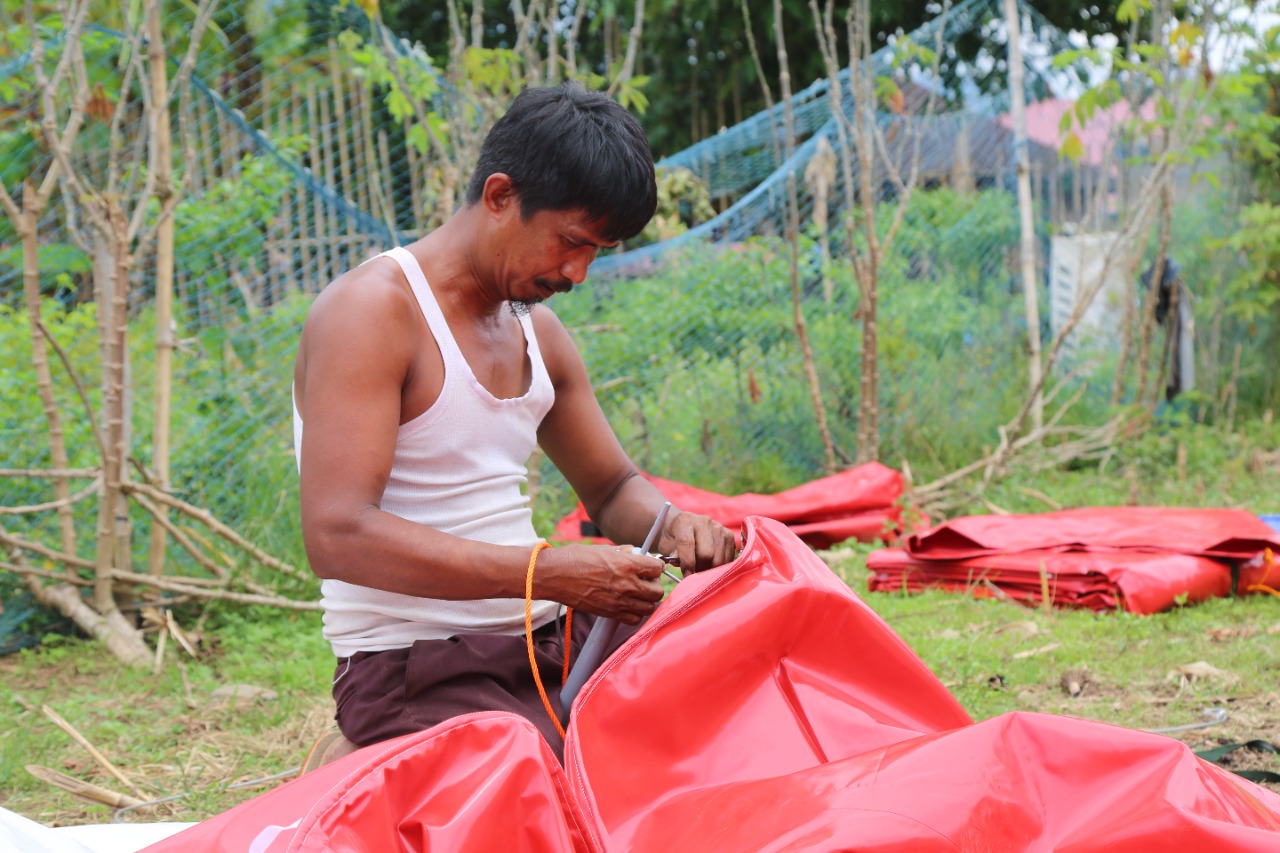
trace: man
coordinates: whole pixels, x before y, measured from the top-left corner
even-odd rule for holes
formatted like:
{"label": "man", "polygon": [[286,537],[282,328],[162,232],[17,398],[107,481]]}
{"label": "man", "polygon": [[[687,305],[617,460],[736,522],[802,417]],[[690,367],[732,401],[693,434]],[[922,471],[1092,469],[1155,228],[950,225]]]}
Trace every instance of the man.
{"label": "man", "polygon": [[[530,718],[558,753],[564,745],[536,693],[525,644],[525,580],[537,538],[521,487],[535,442],[559,468],[605,536],[619,543],[640,544],[664,499],[635,469],[601,413],[580,355],[563,325],[541,302],[582,282],[597,251],[637,234],[653,214],[656,196],[652,159],[643,131],[633,117],[606,96],[569,84],[523,92],[484,141],[463,209],[432,233],[343,274],[318,296],[304,325],[294,376],[295,436],[299,454],[303,534],[311,568],[322,580],[325,634],[338,658],[334,687],[338,726],[349,741],[361,746],[422,729],[469,710],[510,710]],[[575,609],[573,646],[582,644],[593,615],[636,625],[662,599],[661,560],[613,546],[569,545],[541,552],[534,571],[533,635],[543,676],[555,705],[563,650],[554,626],[563,605]],[[678,555],[685,572],[728,563],[735,555],[732,533],[704,516],[672,511],[657,543],[661,553]]]}

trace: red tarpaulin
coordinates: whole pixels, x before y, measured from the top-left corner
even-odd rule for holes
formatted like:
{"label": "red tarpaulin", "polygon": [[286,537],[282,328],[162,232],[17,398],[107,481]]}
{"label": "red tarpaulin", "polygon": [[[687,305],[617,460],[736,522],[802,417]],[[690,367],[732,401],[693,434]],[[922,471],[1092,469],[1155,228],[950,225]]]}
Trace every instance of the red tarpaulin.
{"label": "red tarpaulin", "polygon": [[1158,612],[1180,603],[1191,603],[1231,594],[1233,567],[1240,576],[1236,591],[1243,594],[1276,584],[1280,577],[1271,554],[1280,547],[1280,535],[1258,517],[1239,510],[1142,507],[1081,508],[1037,515],[999,515],[958,518],[906,538],[906,548],[875,551],[868,557],[869,590],[887,592],[935,587],[982,596],[1001,595],[1028,602],[1039,602],[1046,590],[1054,604],[1100,610],[1122,609],[1141,614]]}
{"label": "red tarpaulin", "polygon": [[1246,560],[1267,548],[1280,549],[1280,535],[1255,515],[1241,510],[1150,507],[1087,507],[1040,514],[972,516],[950,520],[908,538],[906,548],[912,556],[921,559],[954,560],[986,555],[1041,549],[1076,550],[1128,549]]}
{"label": "red tarpaulin", "polygon": [[[677,508],[709,516],[733,531],[739,531],[748,516],[764,516],[787,524],[796,535],[815,548],[824,548],[847,539],[895,541],[902,530],[902,507],[900,502],[904,489],[903,474],[878,463],[869,463],[771,495],[749,493],[727,496],[650,475],[645,475]],[[557,541],[573,541],[593,537],[583,531],[583,523],[591,522],[583,506],[579,505],[557,524],[554,536]]]}
{"label": "red tarpaulin", "polygon": [[734,564],[683,580],[646,624],[589,679],[573,706],[563,772],[529,723],[504,714],[469,715],[418,735],[367,748],[147,849],[165,853],[436,850],[627,853],[807,851],[1049,850],[1078,851],[1173,849],[1264,851],[1280,850],[1280,797],[1195,757],[1185,745],[1166,737],[1066,717],[1013,713],[975,724],[905,643],[781,523],[752,518],[744,551]]}
{"label": "red tarpaulin", "polygon": [[1054,605],[1102,610],[1122,609],[1139,614],[1157,613],[1179,603],[1189,604],[1229,594],[1231,575],[1228,565],[1206,558],[1176,554],[1031,551],[951,561],[918,560],[903,549],[886,548],[868,555],[869,589],[876,592],[917,591],[933,587],[985,597],[1006,596],[1029,603],[1039,603],[1046,589]]}
{"label": "red tarpaulin", "polygon": [[566,779],[553,753],[531,722],[510,714],[493,712],[461,716],[428,730],[363,749],[144,849],[148,853],[320,853],[327,851],[382,853],[441,851],[526,851],[530,853],[586,853],[594,848],[587,846],[576,805],[566,797]]}

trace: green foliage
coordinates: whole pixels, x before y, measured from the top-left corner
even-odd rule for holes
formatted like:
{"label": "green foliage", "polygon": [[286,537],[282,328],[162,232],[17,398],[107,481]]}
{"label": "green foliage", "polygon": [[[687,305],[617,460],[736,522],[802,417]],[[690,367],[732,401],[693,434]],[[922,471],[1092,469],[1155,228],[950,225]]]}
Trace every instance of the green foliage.
{"label": "green foliage", "polygon": [[662,168],[657,171],[657,204],[654,216],[641,233],[640,239],[647,242],[657,242],[675,237],[686,232],[688,228],[711,219],[715,214],[706,183],[687,168]]}
{"label": "green foliage", "polygon": [[254,52],[266,66],[283,65],[294,55],[303,51],[307,45],[307,13],[306,4],[295,0],[248,0],[244,5],[244,23],[253,36]]}
{"label": "green foliage", "polygon": [[[0,131],[0,180],[15,198],[23,181],[30,179],[38,150],[36,138],[39,130],[32,124],[27,123],[10,130]],[[0,103],[13,99],[5,97],[4,91],[0,91]]]}
{"label": "green foliage", "polygon": [[[40,274],[42,293],[51,294],[68,284],[72,276],[89,275],[92,270],[92,261],[84,251],[77,246],[71,244],[54,242],[41,242],[37,247],[38,266]],[[0,269],[6,268],[21,272],[24,265],[21,245],[12,245],[0,249]]]}
{"label": "green foliage", "polygon": [[[421,45],[401,44],[406,53],[388,58],[388,52],[372,41],[378,31],[371,27],[366,30],[345,29],[337,37],[339,47],[353,64],[355,76],[364,76],[383,96],[388,112],[395,121],[406,128],[407,138],[422,154],[430,147],[429,139],[434,139],[440,148],[447,150],[452,146],[452,136],[446,116],[437,110],[436,97],[440,90],[441,73]],[[476,49],[465,52],[462,72],[483,89],[491,90],[511,83],[514,78],[511,69],[516,61],[511,52]],[[414,103],[423,111],[426,121],[418,121]]]}
{"label": "green foliage", "polygon": [[[199,282],[202,294],[221,300],[233,292],[231,280],[236,262],[251,263],[264,256],[266,236],[270,222],[278,213],[286,190],[291,186],[293,175],[273,157],[246,154],[241,161],[238,177],[217,180],[201,195],[187,195],[174,210],[176,264],[194,281]],[[286,157],[294,156],[302,140],[284,139],[277,142]],[[158,209],[153,201],[153,212]]]}
{"label": "green foliage", "polygon": [[1280,302],[1280,206],[1260,202],[1245,207],[1240,213],[1236,231],[1222,241],[1222,245],[1238,253],[1242,262],[1237,274],[1231,278],[1227,290],[1228,314],[1252,325],[1273,315]]}

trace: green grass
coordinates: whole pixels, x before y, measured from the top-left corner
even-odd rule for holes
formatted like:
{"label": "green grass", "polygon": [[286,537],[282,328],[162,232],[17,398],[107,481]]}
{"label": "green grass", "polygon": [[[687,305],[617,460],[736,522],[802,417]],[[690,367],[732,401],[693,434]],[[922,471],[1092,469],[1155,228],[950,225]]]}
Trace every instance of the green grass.
{"label": "green grass", "polygon": [[[975,718],[983,719],[1013,710],[1038,710],[1097,719],[1142,729],[1199,721],[1203,706],[1273,701],[1280,697],[1280,606],[1268,596],[1220,599],[1151,616],[1030,608],[995,600],[978,600],[934,591],[912,596],[872,593],[862,596],[931,668]],[[1177,667],[1204,660],[1226,675],[1199,679],[1180,678]],[[1280,707],[1274,707],[1261,732],[1240,730],[1241,736],[1280,738]],[[1082,693],[1073,697],[1060,687],[1063,674],[1087,670]],[[865,589],[865,570],[847,565],[840,572],[857,592]]]}
{"label": "green grass", "polygon": [[[196,819],[225,809],[253,794],[253,790],[226,790],[228,785],[297,768],[312,740],[329,724],[332,715],[328,693],[333,658],[321,637],[319,614],[292,614],[255,610],[225,613],[210,620],[216,627],[206,632],[196,661],[169,642],[166,663],[158,673],[128,668],[86,641],[49,637],[42,646],[0,660],[0,805],[49,824],[110,820],[110,809],[85,803],[27,774],[25,765],[38,764],[121,792],[125,789],[39,710],[45,704],[62,716],[140,788],[148,800],[183,794],[183,799],[138,813],[140,819]],[[249,685],[273,690],[276,697],[235,704],[212,694],[226,685]]]}

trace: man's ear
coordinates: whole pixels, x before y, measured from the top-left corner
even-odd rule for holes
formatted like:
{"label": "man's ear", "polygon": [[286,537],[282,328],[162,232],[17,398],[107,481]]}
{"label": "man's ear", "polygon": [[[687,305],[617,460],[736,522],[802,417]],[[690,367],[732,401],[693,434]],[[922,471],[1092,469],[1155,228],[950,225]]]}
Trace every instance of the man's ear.
{"label": "man's ear", "polygon": [[513,183],[507,173],[495,172],[486,179],[482,193],[481,202],[488,213],[495,216],[501,216],[512,210],[519,210],[519,198]]}

